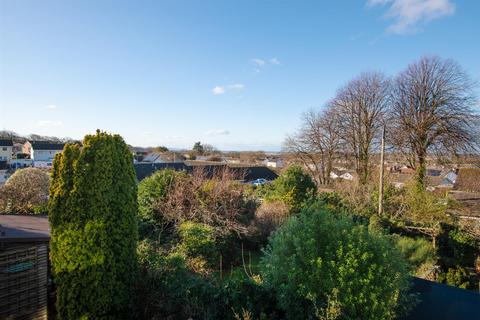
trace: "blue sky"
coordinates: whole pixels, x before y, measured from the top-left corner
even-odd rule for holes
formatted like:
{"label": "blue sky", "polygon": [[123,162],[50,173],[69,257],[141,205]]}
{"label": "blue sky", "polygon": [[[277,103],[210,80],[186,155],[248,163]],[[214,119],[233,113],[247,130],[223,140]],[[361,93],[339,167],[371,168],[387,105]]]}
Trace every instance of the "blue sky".
{"label": "blue sky", "polygon": [[311,108],[321,108],[340,86],[363,71],[378,70],[392,76],[423,55],[432,54],[457,60],[474,80],[480,81],[480,1],[439,0],[291,1],[166,1],[66,1],[52,1],[0,0],[0,128],[27,134],[31,133],[78,138],[98,128],[121,134],[129,144],[145,146],[161,145],[189,148],[199,140],[225,150],[279,150],[286,135],[299,127],[301,113]]}

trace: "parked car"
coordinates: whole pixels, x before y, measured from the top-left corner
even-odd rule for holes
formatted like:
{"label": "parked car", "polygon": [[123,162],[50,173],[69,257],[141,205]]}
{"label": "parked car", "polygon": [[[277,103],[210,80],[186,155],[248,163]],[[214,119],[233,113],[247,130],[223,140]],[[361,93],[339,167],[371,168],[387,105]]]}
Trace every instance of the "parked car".
{"label": "parked car", "polygon": [[267,180],[263,178],[259,178],[259,179],[254,180],[250,183],[255,186],[266,185],[264,184],[268,183],[268,180]]}

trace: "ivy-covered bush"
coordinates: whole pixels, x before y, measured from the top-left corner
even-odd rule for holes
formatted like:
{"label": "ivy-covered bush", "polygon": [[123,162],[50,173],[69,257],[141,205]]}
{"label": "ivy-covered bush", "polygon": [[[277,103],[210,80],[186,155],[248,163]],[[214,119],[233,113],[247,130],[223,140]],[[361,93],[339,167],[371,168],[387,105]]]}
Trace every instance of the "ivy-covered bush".
{"label": "ivy-covered bush", "polygon": [[279,228],[272,238],[265,254],[262,265],[262,276],[267,285],[276,290],[279,307],[286,312],[287,319],[306,319],[336,317],[347,319],[394,319],[406,307],[412,304],[406,302],[408,296],[407,291],[409,284],[408,265],[391,239],[379,232],[369,232],[367,227],[354,223],[350,217],[330,211],[317,205],[304,209],[300,215],[294,216]]}
{"label": "ivy-covered bush", "polygon": [[50,249],[53,276],[56,287],[56,306],[58,319],[130,319],[135,298],[132,290],[137,276],[136,244],[137,240],[137,189],[132,156],[120,135],[112,135],[97,131],[96,135],[87,135],[83,141],[83,147],[67,144],[62,153],[56,155],[53,166],[48,208],[51,231]]}
{"label": "ivy-covered bush", "polygon": [[300,210],[307,202],[315,197],[317,189],[310,175],[304,171],[299,165],[294,165],[287,168],[277,179],[273,181],[271,185],[267,190],[265,198],[266,202],[271,202],[280,201],[288,205],[291,211],[295,212]]}

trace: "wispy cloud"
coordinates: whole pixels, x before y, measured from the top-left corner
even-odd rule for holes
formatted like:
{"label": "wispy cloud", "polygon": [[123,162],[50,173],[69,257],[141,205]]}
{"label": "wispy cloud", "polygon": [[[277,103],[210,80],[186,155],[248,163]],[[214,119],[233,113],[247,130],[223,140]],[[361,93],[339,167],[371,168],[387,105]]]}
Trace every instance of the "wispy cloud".
{"label": "wispy cloud", "polygon": [[280,62],[275,56],[273,59],[272,57],[269,61],[271,64],[278,65],[280,64]]}
{"label": "wispy cloud", "polygon": [[37,126],[42,127],[58,127],[63,125],[64,124],[60,121],[46,120],[41,120],[37,122]]}
{"label": "wispy cloud", "polygon": [[215,136],[229,135],[230,133],[231,132],[225,129],[213,129],[205,132],[205,135],[208,136],[212,137]]}
{"label": "wispy cloud", "polygon": [[252,60],[251,58],[252,63],[257,66],[260,67],[264,66],[265,64],[265,60],[257,58],[253,58]]}
{"label": "wispy cloud", "polygon": [[224,87],[220,86],[216,86],[211,90],[214,95],[220,95],[225,93],[226,91]]}
{"label": "wispy cloud", "polygon": [[240,83],[235,83],[233,84],[232,84],[224,86],[217,86],[215,87],[211,90],[214,95],[219,95],[224,94],[228,91],[233,90],[241,90],[245,88],[245,85]]}
{"label": "wispy cloud", "polygon": [[267,66],[267,64],[275,65],[279,65],[280,64],[280,60],[278,58],[274,57],[273,58],[267,59],[255,58],[251,59],[251,62],[254,66],[254,71],[256,72],[260,72],[263,67]]}
{"label": "wispy cloud", "polygon": [[236,83],[235,84],[229,85],[228,88],[231,89],[235,89],[239,90],[244,89],[245,85],[244,84]]}
{"label": "wispy cloud", "polygon": [[389,6],[385,15],[386,18],[395,20],[387,29],[390,32],[397,34],[415,33],[421,30],[421,26],[424,25],[433,20],[445,16],[453,15],[455,12],[455,5],[449,0],[367,0],[367,7],[383,6],[387,5]]}
{"label": "wispy cloud", "polygon": [[46,109],[52,110],[57,109],[57,106],[52,104],[50,105],[45,106]]}

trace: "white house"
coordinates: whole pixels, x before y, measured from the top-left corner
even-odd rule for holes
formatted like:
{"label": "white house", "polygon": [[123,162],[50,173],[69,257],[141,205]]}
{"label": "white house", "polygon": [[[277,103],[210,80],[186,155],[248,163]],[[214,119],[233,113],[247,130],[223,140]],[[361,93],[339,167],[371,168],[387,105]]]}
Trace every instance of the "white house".
{"label": "white house", "polygon": [[56,154],[62,152],[64,145],[63,143],[59,143],[44,141],[25,141],[23,152],[30,154],[30,158],[35,162],[44,163],[42,162],[48,163],[52,162]]}
{"label": "white house", "polygon": [[269,160],[271,159],[267,159],[264,161],[264,165],[268,166],[266,167],[278,168],[282,168],[284,167],[284,163],[282,159],[275,159]]}
{"label": "white house", "polygon": [[0,161],[5,161],[8,163],[10,162],[12,158],[13,148],[13,143],[11,139],[0,139]]}

